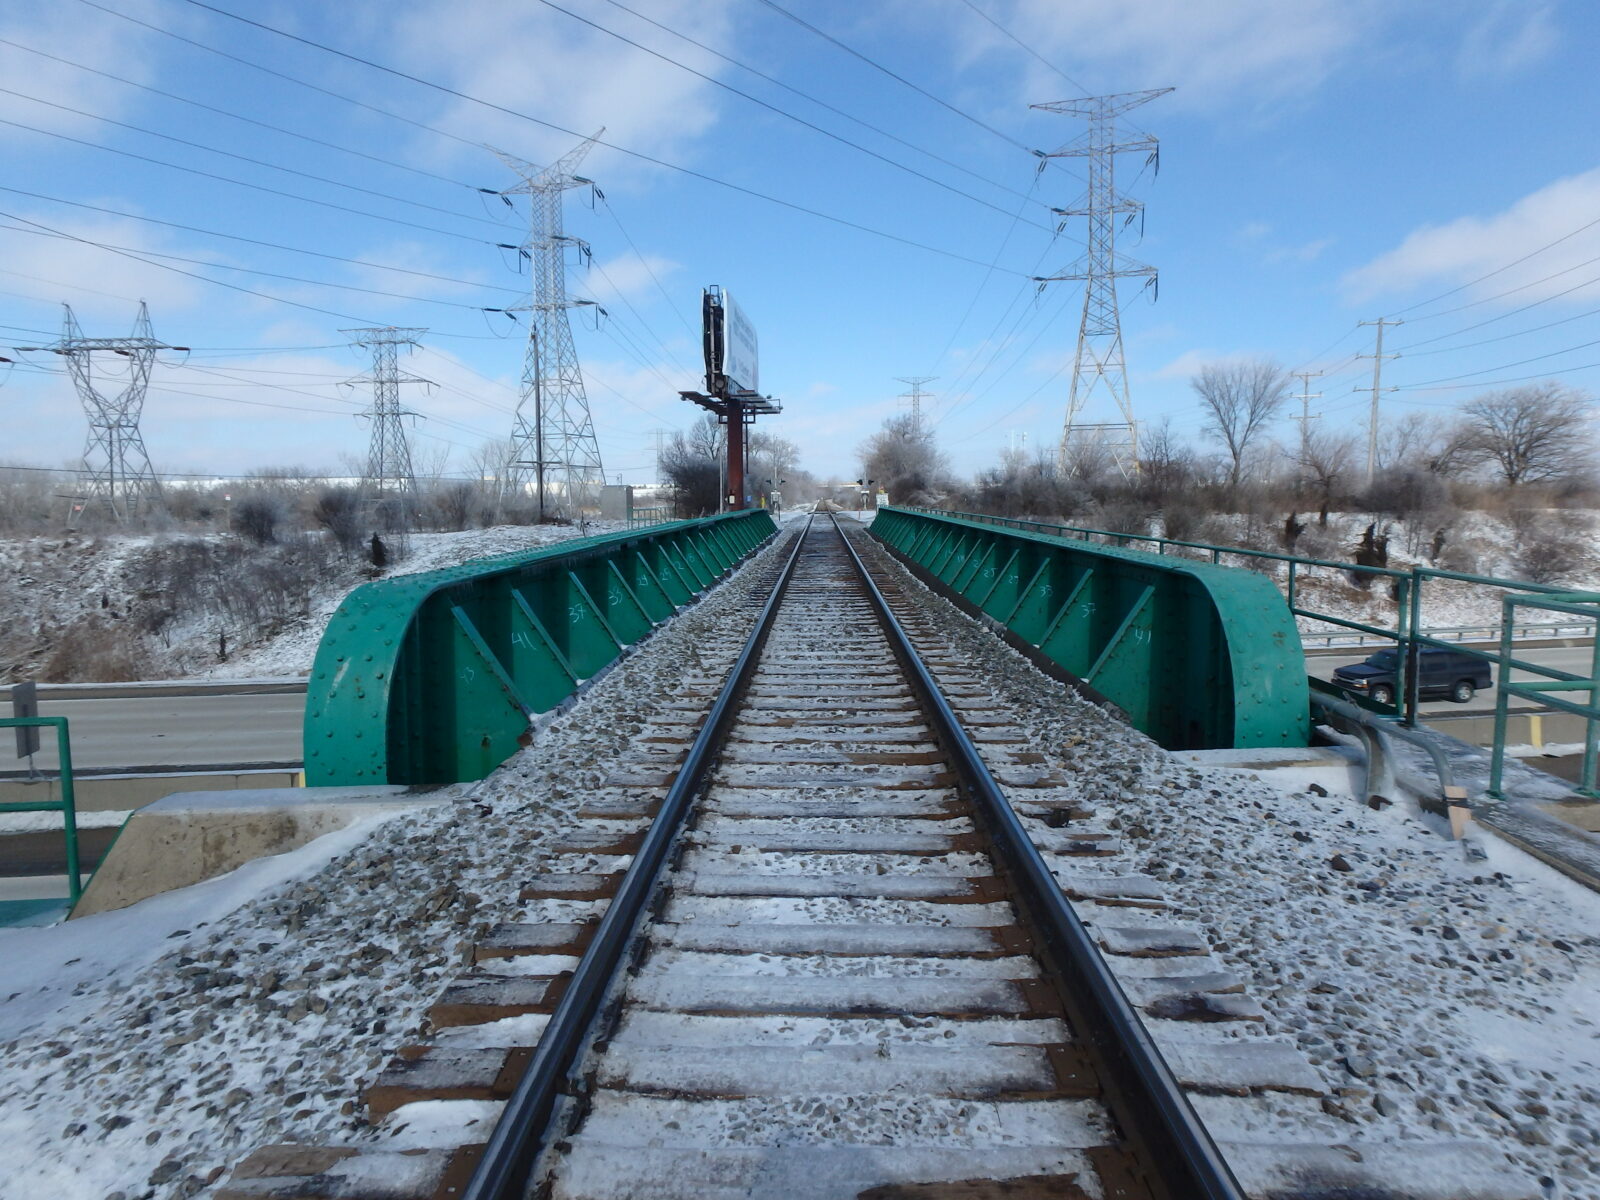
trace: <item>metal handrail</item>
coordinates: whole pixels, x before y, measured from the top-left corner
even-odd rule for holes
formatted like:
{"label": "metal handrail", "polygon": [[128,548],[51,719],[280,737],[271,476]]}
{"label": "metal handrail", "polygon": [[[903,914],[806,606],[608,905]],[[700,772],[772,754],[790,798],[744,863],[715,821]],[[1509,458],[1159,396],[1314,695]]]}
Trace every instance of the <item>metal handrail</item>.
{"label": "metal handrail", "polygon": [[[1583,760],[1577,791],[1592,796],[1600,794],[1597,771],[1600,767],[1600,749],[1597,745],[1597,724],[1600,720],[1600,639],[1595,642],[1588,676],[1512,659],[1510,630],[1514,628],[1515,610],[1518,606],[1571,615],[1600,617],[1600,593],[1586,592],[1545,593],[1538,595],[1508,595],[1502,598],[1502,633],[1499,646],[1501,669],[1495,709],[1495,727],[1489,786],[1490,795],[1501,798],[1509,701],[1513,697],[1535,701],[1544,707],[1584,718],[1585,735]],[[1510,664],[1553,682],[1535,683],[1514,681],[1510,676]],[[1551,695],[1563,691],[1587,693],[1588,704],[1579,704]]]}
{"label": "metal handrail", "polygon": [[667,506],[630,509],[627,520],[627,525],[630,530],[650,525],[665,523],[673,519],[673,509]]}
{"label": "metal handrail", "polygon": [[1170,1195],[1218,1200],[1244,1200],[1244,1192],[1150,1036],[1001,789],[886,602],[843,530],[839,534],[856,566],[880,622],[915,691],[919,692],[938,740],[989,821],[991,835],[1021,893],[1023,904],[1068,986],[1063,990],[1076,1029],[1089,1039],[1104,1081],[1118,1083],[1115,1103],[1126,1107],[1134,1120],[1122,1122],[1127,1133],[1146,1142],[1146,1160],[1167,1185]]}
{"label": "metal handrail", "polygon": [[689,750],[683,764],[547,1024],[525,1073],[504,1107],[461,1200],[509,1200],[523,1195],[536,1160],[547,1141],[556,1101],[657,884],[668,855],[689,812],[690,800],[700,789],[734,717],[737,698],[754,669],[780,601],[793,574],[806,531],[802,530],[742,651]]}
{"label": "metal handrail", "polygon": [[56,716],[0,718],[0,728],[39,727],[52,727],[56,729],[58,767],[61,783],[61,799],[57,801],[30,801],[0,802],[0,813],[58,811],[62,812],[66,847],[66,860],[70,903],[75,905],[81,896],[80,861],[68,718]]}

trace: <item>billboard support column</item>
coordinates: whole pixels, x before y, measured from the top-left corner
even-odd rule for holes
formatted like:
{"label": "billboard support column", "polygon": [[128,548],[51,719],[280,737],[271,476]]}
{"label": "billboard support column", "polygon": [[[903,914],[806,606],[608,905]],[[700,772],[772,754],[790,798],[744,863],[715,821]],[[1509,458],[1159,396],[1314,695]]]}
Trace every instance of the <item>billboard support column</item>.
{"label": "billboard support column", "polygon": [[746,508],[745,468],[746,464],[746,425],[744,404],[738,399],[728,399],[727,404],[727,433],[726,437],[727,459],[727,501],[729,510],[736,511]]}

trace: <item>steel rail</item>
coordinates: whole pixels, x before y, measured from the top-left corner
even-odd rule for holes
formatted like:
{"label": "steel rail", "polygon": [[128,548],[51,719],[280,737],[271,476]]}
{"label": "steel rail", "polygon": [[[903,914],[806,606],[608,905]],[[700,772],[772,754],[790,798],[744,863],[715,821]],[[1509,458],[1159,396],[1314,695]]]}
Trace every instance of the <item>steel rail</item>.
{"label": "steel rail", "polygon": [[732,723],[741,691],[754,669],[810,527],[808,518],[745,644],[687,754],[686,758],[541,1036],[526,1071],[508,1101],[462,1194],[462,1200],[522,1200],[540,1152],[549,1140],[557,1099],[629,946],[638,923],[656,889],[661,870]]}
{"label": "steel rail", "polygon": [[1077,1032],[1088,1040],[1111,1107],[1130,1139],[1140,1143],[1140,1157],[1174,1200],[1245,1200],[1245,1194],[1107,965],[967,733],[911,643],[853,545],[833,519],[896,656],[923,705],[937,739],[989,824],[991,837],[1016,886],[1018,899],[1064,981],[1063,996]]}

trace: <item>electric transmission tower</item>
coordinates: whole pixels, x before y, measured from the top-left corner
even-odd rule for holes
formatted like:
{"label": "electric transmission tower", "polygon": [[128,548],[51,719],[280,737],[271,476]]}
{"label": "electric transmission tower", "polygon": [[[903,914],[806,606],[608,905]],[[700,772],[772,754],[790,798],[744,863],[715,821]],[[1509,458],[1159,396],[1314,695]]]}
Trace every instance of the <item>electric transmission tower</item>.
{"label": "electric transmission tower", "polygon": [[584,240],[563,233],[563,193],[593,183],[573,173],[599,137],[598,133],[543,169],[496,149],[495,153],[523,182],[501,192],[501,196],[527,195],[530,202],[530,233],[520,250],[529,257],[532,280],[531,321],[521,392],[512,432],[514,454],[509,483],[514,492],[523,492],[530,472],[533,476],[540,512],[544,511],[547,488],[553,495],[556,509],[570,515],[597,504],[604,477],[600,453],[572,335],[568,309],[593,302],[569,300],[566,289],[566,252],[574,246],[586,258],[590,252]]}
{"label": "electric transmission tower", "polygon": [[398,519],[406,521],[416,502],[416,484],[403,418],[417,414],[400,406],[400,385],[404,382],[429,382],[398,369],[398,347],[414,347],[427,330],[422,328],[375,327],[341,330],[355,347],[371,350],[373,365],[371,375],[372,405],[359,416],[371,421],[368,457],[361,488],[365,498],[381,505],[385,501],[398,502]]}
{"label": "electric transmission tower", "polygon": [[[102,504],[116,522],[126,522],[160,500],[159,484],[148,457],[139,424],[153,362],[159,350],[187,351],[187,347],[170,346],[154,338],[147,305],[141,301],[131,338],[85,338],[69,304],[64,306],[64,326],[60,341],[48,346],[17,348],[28,351],[50,351],[63,357],[89,421],[81,472],[88,482],[83,494],[70,507],[68,522],[72,527]],[[93,361],[94,354],[115,354],[126,367],[125,383],[114,397],[102,392],[96,385]]]}
{"label": "electric transmission tower", "polygon": [[922,391],[922,385],[933,381],[939,377],[896,377],[897,381],[908,385],[912,390],[907,393],[902,393],[898,398],[910,401],[913,434],[920,437],[923,431],[922,418],[922,403],[924,399],[930,398],[931,394]]}
{"label": "electric transmission tower", "polygon": [[[1086,284],[1072,381],[1059,455],[1060,469],[1067,472],[1081,443],[1097,444],[1108,452],[1126,477],[1138,471],[1137,425],[1132,405],[1125,364],[1116,282],[1120,278],[1140,278],[1153,287],[1157,269],[1130,259],[1116,251],[1116,232],[1143,214],[1143,204],[1116,191],[1115,165],[1118,154],[1143,150],[1149,163],[1157,160],[1158,140],[1152,135],[1120,128],[1118,117],[1174,89],[1166,88],[1033,105],[1036,109],[1084,117],[1089,125],[1084,135],[1046,158],[1084,158],[1087,170],[1086,188],[1075,207],[1055,210],[1061,218],[1084,216],[1088,221],[1085,255],[1048,281],[1081,280]],[[1085,408],[1102,392],[1115,406],[1122,420],[1087,423],[1080,420]]]}

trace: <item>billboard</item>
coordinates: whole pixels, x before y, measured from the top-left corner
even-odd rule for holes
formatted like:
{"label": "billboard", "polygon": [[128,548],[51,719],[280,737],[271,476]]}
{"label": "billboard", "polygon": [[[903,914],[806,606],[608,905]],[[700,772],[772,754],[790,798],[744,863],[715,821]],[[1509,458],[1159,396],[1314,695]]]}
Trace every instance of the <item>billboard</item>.
{"label": "billboard", "polygon": [[757,335],[753,325],[724,288],[713,286],[706,291],[704,300],[705,340],[708,390],[718,394],[754,393],[759,391],[759,352]]}
{"label": "billboard", "polygon": [[729,392],[759,392],[759,358],[758,339],[754,326],[725,290],[722,294],[723,322],[723,346],[722,373],[726,378]]}

